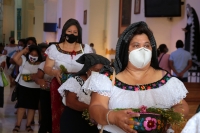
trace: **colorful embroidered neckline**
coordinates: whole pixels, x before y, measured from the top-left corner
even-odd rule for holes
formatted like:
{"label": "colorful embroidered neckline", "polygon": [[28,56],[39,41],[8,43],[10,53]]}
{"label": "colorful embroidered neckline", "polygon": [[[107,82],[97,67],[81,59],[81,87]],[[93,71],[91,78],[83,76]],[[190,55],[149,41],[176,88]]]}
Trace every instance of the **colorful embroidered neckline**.
{"label": "colorful embroidered neckline", "polygon": [[[68,51],[62,50],[59,45],[60,44],[56,44],[56,47],[59,52],[73,56],[71,55],[73,55],[77,56],[75,55],[80,54],[84,52],[82,50],[76,51],[74,51],[74,50],[70,52]],[[81,44],[81,45],[84,50],[84,44]]]}
{"label": "colorful embroidered neckline", "polygon": [[[116,78],[115,79],[115,86],[122,89],[126,90],[135,91],[141,91],[145,90],[156,89],[166,84],[168,80],[172,77],[169,73],[166,73],[164,77],[156,82],[148,84],[140,85],[129,85],[125,83],[122,82]],[[107,72],[103,74],[105,75],[112,80],[112,76],[114,75],[112,75]]]}

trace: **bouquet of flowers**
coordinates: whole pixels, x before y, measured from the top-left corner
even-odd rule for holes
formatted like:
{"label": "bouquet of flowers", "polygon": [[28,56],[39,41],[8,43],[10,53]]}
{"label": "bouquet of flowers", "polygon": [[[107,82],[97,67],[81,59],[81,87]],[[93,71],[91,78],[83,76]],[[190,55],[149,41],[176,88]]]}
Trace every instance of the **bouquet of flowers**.
{"label": "bouquet of flowers", "polygon": [[[141,108],[137,109],[132,109],[133,112],[136,112],[140,114],[140,116],[138,117],[134,117],[130,119],[133,120],[141,124],[137,125],[130,125],[130,127],[138,131],[139,132],[157,133],[161,133],[165,131],[167,125],[178,125],[182,122],[184,121],[183,116],[181,113],[174,112],[173,109],[169,109],[153,108],[148,108],[145,106],[141,106]],[[90,120],[89,116],[89,112],[87,110],[85,111],[84,111],[82,115],[86,120]],[[123,109],[118,108],[113,111],[123,110],[125,109]],[[93,123],[91,122],[88,124],[92,125]]]}
{"label": "bouquet of flowers", "polygon": [[62,76],[61,79],[61,83],[64,83],[70,76],[70,75],[65,67],[66,66],[60,65],[61,75]]}

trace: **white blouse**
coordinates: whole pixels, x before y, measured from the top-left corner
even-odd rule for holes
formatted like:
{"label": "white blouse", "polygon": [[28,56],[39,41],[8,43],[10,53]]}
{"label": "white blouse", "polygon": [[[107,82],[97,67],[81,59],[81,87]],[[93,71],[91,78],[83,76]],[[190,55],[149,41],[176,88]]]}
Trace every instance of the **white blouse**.
{"label": "white blouse", "polygon": [[22,86],[24,86],[28,88],[39,88],[41,87],[34,82],[35,81],[28,82],[24,81],[22,77],[23,74],[33,74],[37,73],[39,65],[40,64],[36,65],[30,64],[27,60],[26,62],[26,58],[25,56],[21,56],[22,60],[22,65],[19,67],[21,67],[20,70],[21,75],[20,73],[19,77],[20,75],[19,80],[19,84]]}
{"label": "white blouse", "polygon": [[49,58],[55,61],[55,65],[54,66],[56,70],[60,69],[60,65],[66,66],[64,67],[66,68],[68,72],[75,73],[82,69],[83,65],[84,64],[80,64],[75,61],[79,58],[79,57],[85,53],[92,53],[92,50],[89,45],[85,44],[82,45],[84,45],[84,49],[80,44],[81,49],[83,49],[82,52],[77,54],[78,55],[71,55],[67,53],[60,48],[58,44],[56,45],[52,45],[47,49],[45,53],[47,54]]}
{"label": "white blouse", "polygon": [[200,112],[196,114],[191,118],[189,120],[183,129],[181,133],[200,133]]}
{"label": "white blouse", "polygon": [[[156,88],[151,89],[147,90],[137,90],[139,91],[126,90],[112,85],[112,82],[106,75],[97,73],[98,72],[92,72],[92,74],[85,83],[82,88],[86,90],[90,90],[94,92],[97,92],[98,94],[106,96],[110,98],[108,107],[109,109],[124,108],[139,108],[143,105],[148,107],[165,108],[170,108],[174,105],[178,103],[184,98],[185,98],[188,92],[184,85],[181,81],[174,77],[169,78],[169,80],[163,85]],[[104,125],[104,130],[114,133],[125,133],[123,130],[118,127],[114,125],[106,125],[105,127]],[[99,130],[101,127],[99,124],[98,126]]]}
{"label": "white blouse", "polygon": [[73,77],[70,78],[61,85],[58,89],[58,91],[63,98],[62,101],[64,105],[66,105],[65,98],[65,90],[67,90],[71,92],[76,93],[79,101],[85,103],[89,105],[90,103],[91,96],[90,98],[91,91],[89,90],[86,91],[82,89],[83,84],[84,86],[84,81],[81,77],[77,76]]}

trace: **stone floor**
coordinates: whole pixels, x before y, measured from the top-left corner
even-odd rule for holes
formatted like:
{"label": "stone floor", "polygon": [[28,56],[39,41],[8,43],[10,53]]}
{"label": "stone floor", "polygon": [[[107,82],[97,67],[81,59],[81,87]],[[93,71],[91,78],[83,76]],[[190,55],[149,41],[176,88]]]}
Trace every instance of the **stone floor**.
{"label": "stone floor", "polygon": [[[7,87],[5,87],[4,90],[4,107],[2,108],[0,108],[0,133],[12,133],[12,131],[15,125],[16,118],[16,114],[13,113],[17,110],[14,108],[15,102],[11,102],[11,94],[13,90],[13,88]],[[35,117],[34,119],[36,124],[32,126],[32,127],[34,131],[33,133],[37,133],[38,131],[39,126],[38,123],[38,112],[36,112]],[[23,119],[21,124],[20,131],[19,133],[27,133],[25,129],[26,119]]]}

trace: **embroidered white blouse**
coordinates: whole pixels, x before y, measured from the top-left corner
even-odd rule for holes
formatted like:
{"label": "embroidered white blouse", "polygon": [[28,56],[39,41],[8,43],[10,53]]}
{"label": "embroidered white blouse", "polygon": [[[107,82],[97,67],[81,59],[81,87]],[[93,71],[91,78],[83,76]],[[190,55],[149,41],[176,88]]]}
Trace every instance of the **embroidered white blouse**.
{"label": "embroidered white blouse", "polygon": [[[85,90],[90,90],[99,94],[102,95],[109,97],[109,106],[108,104],[109,109],[124,108],[139,108],[143,105],[149,107],[166,108],[170,108],[174,105],[181,101],[185,97],[188,92],[184,85],[181,81],[174,77],[169,76],[169,74],[167,74],[160,80],[156,82],[151,84],[150,86],[154,86],[155,83],[155,87],[149,90],[147,85],[145,90],[141,90],[137,88],[136,86],[134,90],[130,90],[134,87],[132,86],[125,86],[117,87],[123,83],[123,82],[120,81],[116,79],[116,84],[113,86],[110,78],[108,74],[100,74],[96,72],[92,72],[92,74],[85,83],[82,88]],[[104,131],[105,130],[112,133],[125,133],[123,130],[118,127],[114,125],[107,125],[105,126],[104,127]],[[102,125],[98,125],[99,130],[101,126]],[[141,88],[144,85],[140,85]]]}
{"label": "embroidered white blouse", "polygon": [[52,45],[47,49],[45,53],[47,54],[49,58],[55,61],[55,63],[54,68],[58,70],[60,69],[60,65],[66,66],[64,67],[66,68],[68,72],[75,73],[79,71],[83,66],[83,65],[76,62],[76,61],[79,57],[85,53],[92,53],[92,50],[89,45],[85,44],[84,45],[83,43],[84,47],[83,49],[81,45],[80,44],[81,49],[82,49],[79,54],[78,52],[76,55],[72,55],[61,49],[57,43],[56,45]]}

